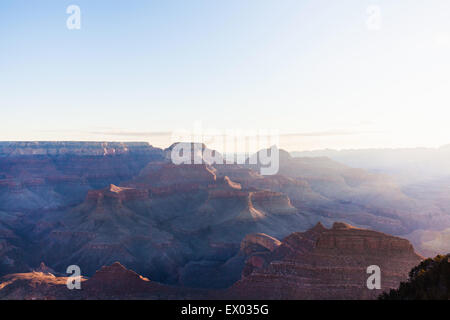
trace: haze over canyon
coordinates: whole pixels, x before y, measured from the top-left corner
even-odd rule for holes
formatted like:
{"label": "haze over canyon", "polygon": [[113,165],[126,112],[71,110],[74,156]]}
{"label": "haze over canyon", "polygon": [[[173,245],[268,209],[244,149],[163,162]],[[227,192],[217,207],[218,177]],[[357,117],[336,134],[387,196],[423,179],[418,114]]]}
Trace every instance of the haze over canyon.
{"label": "haze over canyon", "polygon": [[[409,151],[372,151],[292,153],[279,149],[279,173],[265,177],[260,174],[261,163],[248,161],[243,164],[172,164],[170,155],[173,145],[164,150],[145,143],[95,142],[0,142],[0,296],[4,299],[185,299],[234,298],[241,299],[374,299],[384,291],[396,288],[408,278],[408,272],[425,258],[450,252],[450,176],[448,147],[444,147],[427,156],[408,162]],[[66,267],[77,264],[82,270],[82,290],[67,290]],[[381,266],[382,290],[368,290],[366,268],[371,265]],[[376,156],[387,152],[397,154],[381,165]],[[428,150],[415,150],[427,154]]]}

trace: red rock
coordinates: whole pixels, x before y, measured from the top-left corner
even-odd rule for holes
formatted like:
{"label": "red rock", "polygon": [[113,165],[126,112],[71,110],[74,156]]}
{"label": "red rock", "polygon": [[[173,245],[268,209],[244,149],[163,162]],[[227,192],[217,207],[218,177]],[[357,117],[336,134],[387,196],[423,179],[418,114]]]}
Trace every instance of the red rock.
{"label": "red rock", "polygon": [[254,251],[253,246],[256,245],[268,250],[268,251],[272,252],[276,249],[281,245],[281,242],[278,240],[265,234],[260,233],[258,234],[253,234],[247,235],[241,243],[241,245],[240,250],[246,254],[246,255],[250,255]]}
{"label": "red rock", "polygon": [[[320,224],[306,232],[292,234],[286,238],[272,250],[244,250],[249,255],[243,273],[243,278],[227,291],[230,296],[241,299],[375,299],[382,291],[378,290],[369,290],[366,285],[366,281],[369,276],[366,271],[368,266],[377,265],[381,268],[381,280],[382,290],[386,290],[398,287],[399,283],[406,280],[410,269],[419,263],[422,258],[414,252],[412,245],[407,240],[373,231],[355,228],[343,223],[335,223],[332,229],[326,229]],[[247,236],[241,247],[246,248],[250,239],[257,244],[261,236]],[[271,248],[263,243],[262,247]],[[268,243],[274,243],[273,239]]]}
{"label": "red rock", "polygon": [[123,265],[117,262],[109,266],[104,266],[94,274],[95,275],[85,283],[83,287],[93,296],[107,292],[109,294],[123,295],[131,292],[136,294],[147,289],[148,288],[147,284],[150,280],[139,275],[133,271],[126,269]]}
{"label": "red rock", "polygon": [[108,188],[101,190],[93,190],[89,191],[86,200],[93,200],[98,201],[106,197],[109,198],[118,199],[122,201],[142,200],[148,198],[149,194],[148,190],[144,189],[127,188],[123,187],[118,187],[112,184]]}

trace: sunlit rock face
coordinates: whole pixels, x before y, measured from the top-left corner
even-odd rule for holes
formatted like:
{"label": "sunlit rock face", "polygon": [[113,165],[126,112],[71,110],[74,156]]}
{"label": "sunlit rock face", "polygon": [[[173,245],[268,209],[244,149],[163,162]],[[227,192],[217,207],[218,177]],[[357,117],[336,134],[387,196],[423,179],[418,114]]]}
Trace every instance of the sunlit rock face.
{"label": "sunlit rock face", "polygon": [[210,295],[209,291],[172,287],[154,282],[138,274],[132,270],[128,269],[119,262],[116,262],[111,265],[104,266],[97,271],[90,279],[80,275],[80,289],[69,289],[66,284],[74,280],[67,277],[53,274],[49,272],[35,271],[24,273],[11,274],[0,278],[0,300],[87,300],[99,299],[104,300],[147,299],[155,300],[158,299],[207,299]]}
{"label": "sunlit rock face", "polygon": [[[280,242],[267,236],[261,238],[261,235],[249,236],[243,241],[243,249],[246,253],[246,261],[241,280],[236,283],[228,292],[229,296],[246,299],[372,299],[377,297],[382,291],[398,287],[399,283],[406,280],[410,269],[419,263],[423,257],[416,254],[411,244],[407,240],[374,231],[356,228],[343,223],[335,223],[331,229],[327,229],[320,224],[304,233],[293,233]],[[377,265],[381,270],[381,290],[369,290],[366,284],[368,278],[367,267]]]}

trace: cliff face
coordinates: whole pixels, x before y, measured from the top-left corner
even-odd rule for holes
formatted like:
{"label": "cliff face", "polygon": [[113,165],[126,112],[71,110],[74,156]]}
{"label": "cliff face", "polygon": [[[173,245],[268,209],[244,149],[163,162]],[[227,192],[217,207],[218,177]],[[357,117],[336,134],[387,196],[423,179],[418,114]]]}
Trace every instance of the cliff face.
{"label": "cliff face", "polygon": [[9,211],[24,211],[43,210],[66,206],[81,202],[84,198],[88,190],[107,186],[111,183],[118,184],[137,175],[142,168],[150,162],[163,159],[163,151],[152,147],[145,143],[111,143],[89,142],[0,142],[0,210]]}
{"label": "cliff face", "polygon": [[[271,245],[266,245],[260,240],[261,236],[248,237],[242,244],[247,256],[242,278],[229,290],[228,294],[233,297],[249,299],[372,299],[377,297],[381,292],[398,286],[400,282],[406,280],[410,269],[421,261],[421,257],[415,253],[411,244],[406,240],[370,230],[358,229],[342,223],[335,223],[331,229],[326,229],[320,224],[304,233],[294,233],[285,238],[280,244],[275,240],[270,240]],[[381,267],[381,290],[369,290],[365,284],[368,278],[367,267],[374,265]],[[265,237],[265,242],[270,238]]]}
{"label": "cliff face", "polygon": [[60,272],[69,264],[78,264],[88,276],[104,265],[119,261],[128,265],[138,272],[160,282],[201,287],[213,286],[220,287],[231,285],[233,280],[239,277],[240,269],[233,269],[233,276],[225,281],[218,271],[217,266],[237,253],[241,241],[247,234],[259,231],[281,236],[296,230],[301,230],[310,225],[306,219],[291,203],[289,198],[283,193],[253,189],[247,189],[227,176],[217,177],[216,169],[207,165],[175,165],[164,162],[151,162],[135,177],[119,185],[111,184],[105,188],[88,192],[84,202],[71,208],[50,212],[40,221],[32,227],[31,237],[39,246],[39,259],[43,259],[51,266]]}
{"label": "cliff face", "polygon": [[81,283],[81,290],[69,290],[66,285],[68,278],[63,276],[56,276],[52,273],[35,271],[33,272],[8,275],[0,278],[0,300],[75,300],[109,299],[113,300],[122,299],[197,299],[201,298],[205,299],[208,296],[206,291],[178,288],[167,286],[153,282],[126,268],[121,264],[116,262],[111,265],[104,266],[94,274],[92,278],[80,277]]}
{"label": "cliff face", "polygon": [[147,154],[153,151],[154,148],[147,143],[143,142],[60,142],[0,142],[0,157],[10,157],[8,158],[27,156],[100,156],[126,154]]}
{"label": "cliff face", "polygon": [[[82,292],[79,292],[79,299],[195,299],[207,297],[207,291],[167,286],[150,280],[127,268],[118,262],[116,262],[109,266],[104,266],[99,270],[92,277],[82,284]],[[65,288],[59,288],[61,294],[64,294]]]}
{"label": "cliff face", "polygon": [[[5,276],[0,279],[0,300],[43,300],[66,299],[70,299],[75,292],[67,289],[66,285],[67,281],[67,277],[57,277],[53,274],[40,272],[31,272],[27,273],[18,273]],[[64,287],[66,289],[63,295],[60,294]]]}
{"label": "cliff face", "polygon": [[149,195],[148,190],[144,189],[140,189],[121,187],[116,186],[112,184],[110,186],[104,189],[100,190],[90,190],[87,195],[86,200],[87,202],[91,201],[96,202],[100,204],[105,198],[118,199],[118,203],[130,201],[135,201],[148,199]]}
{"label": "cliff face", "polygon": [[20,236],[16,233],[15,229],[18,227],[17,218],[15,215],[0,211],[0,276],[9,273],[20,272],[24,272],[28,270],[28,268],[25,262],[25,253],[23,249],[24,243]]}
{"label": "cliff face", "polygon": [[[368,227],[385,232],[404,236],[417,229],[432,230],[450,228],[450,211],[448,203],[448,178],[434,185],[427,183],[425,189],[422,185],[415,188],[403,188],[393,176],[372,173],[366,170],[353,168],[325,157],[308,157],[296,158],[292,157],[283,150],[279,150],[280,154],[280,168],[277,177],[267,177],[257,180],[249,180],[248,183],[258,188],[268,188],[273,191],[280,191],[288,195],[295,206],[300,209],[313,212],[320,217],[320,221],[327,223],[344,220],[361,227]],[[262,166],[258,164],[246,166],[257,171]]]}
{"label": "cliff face", "polygon": [[132,293],[137,294],[143,291],[147,288],[149,280],[146,278],[139,275],[133,271],[127,269],[117,261],[110,266],[104,266],[94,274],[94,276],[85,283],[84,288],[91,296],[98,296],[106,292],[112,295],[124,295]]}
{"label": "cliff face", "polygon": [[[387,276],[392,282],[383,285],[383,291],[406,276],[403,268],[396,264],[413,264],[421,259],[411,249],[409,243],[397,244],[400,239],[381,234],[371,234],[368,238],[375,239],[383,238],[383,244],[379,248],[380,252],[388,250],[384,264],[379,260],[371,260],[367,255],[359,256],[356,251],[339,256],[316,252],[315,245],[321,238],[322,234],[337,234],[345,229],[326,229],[320,225],[304,233],[294,233],[281,242],[265,234],[248,235],[241,244],[241,253],[247,257],[242,279],[228,290],[206,290],[169,286],[152,281],[125,267],[120,263],[116,262],[111,265],[101,267],[91,278],[81,277],[81,290],[70,290],[66,287],[67,277],[54,275],[48,268],[27,273],[6,275],[0,279],[0,299],[114,299],[243,299],[371,299],[376,297],[382,290],[369,291],[365,286],[365,264],[379,262],[382,270],[382,283]],[[442,286],[439,278],[430,273],[448,275],[448,264],[446,256],[444,261],[441,257],[437,268],[435,262],[426,260],[410,272],[412,279],[424,273],[430,286],[438,286],[440,291],[434,290],[433,293],[440,293],[439,298],[448,298],[448,286]],[[401,293],[416,294],[414,298],[426,298],[430,292],[423,290],[422,285],[413,282],[401,286]],[[359,236],[366,238],[369,231],[351,228],[352,237],[357,237],[356,233],[362,232]],[[398,299],[404,297],[395,291],[391,291],[390,295],[384,295],[385,298]],[[396,258],[399,250],[404,253],[403,259]],[[340,250],[342,246],[327,247],[327,249]],[[328,260],[340,260],[330,267]],[[393,245],[386,245],[391,239]],[[422,295],[417,295],[417,287]],[[350,250],[347,245],[344,250]],[[338,239],[343,236],[335,235]]]}
{"label": "cliff face", "polygon": [[[239,251],[241,242],[248,234],[263,233],[281,239],[296,231],[305,231],[320,220],[329,225],[336,221],[344,220],[356,225],[395,234],[414,228],[417,220],[413,213],[403,217],[404,207],[397,211],[396,205],[385,196],[390,194],[399,195],[398,190],[389,185],[383,186],[381,177],[343,166],[324,158],[297,160],[282,152],[280,175],[264,177],[247,165],[174,165],[169,161],[168,150],[162,151],[144,143],[19,142],[15,143],[0,143],[0,274],[25,272],[44,260],[56,271],[63,272],[68,265],[79,264],[86,275],[90,276],[102,266],[118,261],[156,281],[187,286],[225,288],[240,278],[246,254],[234,258]],[[287,238],[283,242],[302,253],[314,247],[318,255],[334,257],[336,249],[344,255],[356,252],[360,255],[380,256],[379,249],[385,247],[395,253],[397,246],[403,251],[403,241],[378,240],[370,233],[363,237],[336,225],[339,236],[349,231],[349,241],[331,233],[323,234],[317,244],[314,231],[306,236]],[[250,275],[254,269],[264,269],[275,258],[265,254],[252,255],[245,269],[244,275]],[[267,250],[268,242],[264,241],[254,244]],[[346,264],[336,258],[338,266]],[[429,215],[422,214],[420,219],[426,219]]]}
{"label": "cliff face", "polygon": [[160,163],[150,163],[142,170],[137,178],[133,180],[133,184],[143,187],[157,187],[171,185],[200,184],[205,184],[214,183],[216,180],[215,170],[211,167],[205,164],[194,164],[190,165],[186,164],[177,165],[167,162],[162,162]]}

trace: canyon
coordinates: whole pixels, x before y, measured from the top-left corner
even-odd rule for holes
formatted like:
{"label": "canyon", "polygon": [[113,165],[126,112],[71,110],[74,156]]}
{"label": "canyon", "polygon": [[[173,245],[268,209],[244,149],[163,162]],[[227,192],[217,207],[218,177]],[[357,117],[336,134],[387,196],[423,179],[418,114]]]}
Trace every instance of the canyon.
{"label": "canyon", "polygon": [[[80,290],[69,290],[66,285],[68,277],[53,274],[51,269],[42,264],[39,269],[29,273],[7,275],[0,279],[0,299],[40,299],[44,300],[65,299],[211,299],[220,299],[237,300],[260,299],[293,300],[304,299],[374,299],[384,291],[397,288],[401,282],[407,279],[409,270],[414,267],[423,259],[416,254],[411,244],[406,240],[369,230],[358,229],[343,223],[335,223],[331,229],[327,229],[319,223],[313,228],[303,233],[293,233],[281,241],[264,234],[250,234],[242,241],[238,255],[246,260],[241,279],[228,289],[197,289],[157,283],[130,270],[118,262],[100,268],[91,278],[81,277]],[[366,267],[376,262],[382,270],[382,290],[369,290],[366,285]]]}
{"label": "canyon", "polygon": [[[164,150],[145,143],[83,142],[0,142],[0,276],[29,274],[44,262],[59,277],[69,265],[78,265],[91,284],[100,270],[117,262],[155,284],[172,289],[160,297],[184,297],[190,293],[226,296],[231,292],[238,297],[244,285],[246,293],[258,292],[258,282],[263,289],[265,279],[271,279],[280,286],[287,285],[277,272],[287,272],[286,279],[301,283],[299,274],[308,275],[305,283],[319,288],[323,279],[336,273],[343,277],[331,296],[320,296],[320,291],[292,288],[287,295],[275,294],[267,298],[374,298],[370,294],[342,287],[343,278],[359,284],[367,274],[352,279],[350,271],[345,271],[345,261],[355,259],[355,271],[369,263],[382,265],[389,270],[384,289],[393,288],[419,260],[410,243],[396,237],[405,237],[411,240],[419,253],[430,255],[446,248],[442,241],[431,241],[429,235],[440,236],[440,230],[450,229],[450,215],[435,204],[421,201],[417,191],[406,192],[388,175],[352,168],[327,158],[296,158],[280,149],[280,169],[277,175],[263,176],[259,174],[259,164],[189,164],[175,165],[169,160],[172,146]],[[19,276],[20,284],[34,278]],[[399,258],[390,246],[402,251]],[[298,268],[299,261],[312,265]],[[331,247],[332,243],[342,243],[343,247]],[[300,241],[293,248],[291,240]]]}
{"label": "canyon", "polygon": [[303,300],[310,299],[314,300],[331,299],[374,299],[381,293],[377,290],[371,290],[366,286],[367,274],[367,267],[374,265],[380,267],[381,273],[381,291],[386,291],[392,288],[397,288],[399,284],[407,279],[408,272],[420,262],[423,258],[415,252],[412,245],[406,240],[369,230],[356,228],[347,224],[335,222],[329,230],[319,223],[314,228],[302,233],[293,233],[281,241],[272,238],[265,235],[249,236],[241,249],[246,253],[246,264],[243,270],[242,278],[229,289],[229,295],[239,299],[282,299]]}

